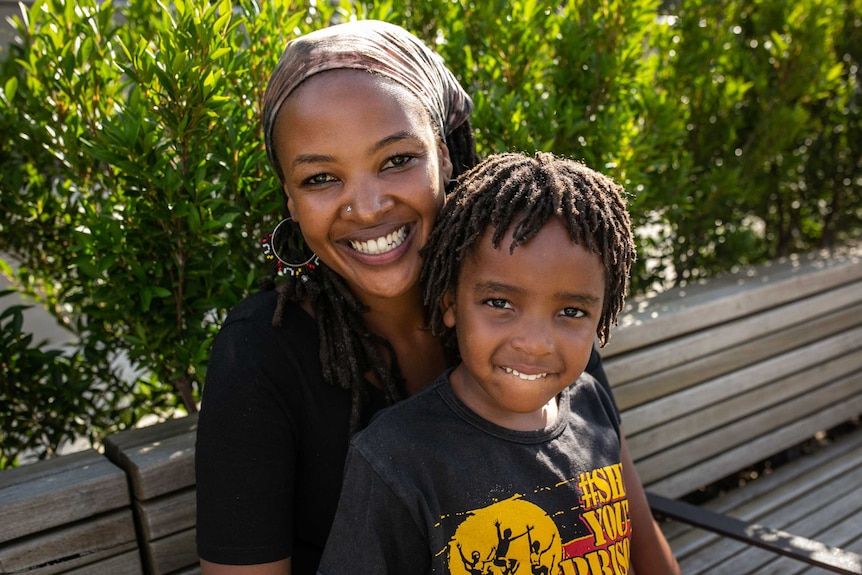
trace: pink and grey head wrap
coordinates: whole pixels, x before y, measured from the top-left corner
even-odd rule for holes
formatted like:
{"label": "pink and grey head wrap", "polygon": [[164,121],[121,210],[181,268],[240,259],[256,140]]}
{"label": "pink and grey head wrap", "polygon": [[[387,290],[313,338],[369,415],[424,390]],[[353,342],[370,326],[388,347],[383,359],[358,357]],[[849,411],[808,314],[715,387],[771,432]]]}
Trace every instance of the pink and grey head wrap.
{"label": "pink and grey head wrap", "polygon": [[280,180],[285,179],[274,150],[273,133],[276,120],[285,100],[303,81],[320,72],[339,69],[367,70],[394,80],[416,96],[428,111],[440,134],[444,138],[467,119],[472,111],[472,100],[445,65],[441,57],[432,51],[416,37],[399,26],[376,20],[360,20],[324,28],[295,39],[288,43],[271,77],[265,93],[263,115],[266,151]]}

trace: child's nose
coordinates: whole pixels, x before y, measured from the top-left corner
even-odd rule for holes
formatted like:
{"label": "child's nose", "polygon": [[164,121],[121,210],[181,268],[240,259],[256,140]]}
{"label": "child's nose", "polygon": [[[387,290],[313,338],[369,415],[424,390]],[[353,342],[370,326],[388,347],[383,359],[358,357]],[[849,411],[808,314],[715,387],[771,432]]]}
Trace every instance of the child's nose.
{"label": "child's nose", "polygon": [[549,328],[546,322],[539,319],[531,319],[525,318],[518,327],[517,334],[512,340],[512,346],[519,350],[534,356],[539,356],[546,355],[553,352],[555,347],[554,341]]}

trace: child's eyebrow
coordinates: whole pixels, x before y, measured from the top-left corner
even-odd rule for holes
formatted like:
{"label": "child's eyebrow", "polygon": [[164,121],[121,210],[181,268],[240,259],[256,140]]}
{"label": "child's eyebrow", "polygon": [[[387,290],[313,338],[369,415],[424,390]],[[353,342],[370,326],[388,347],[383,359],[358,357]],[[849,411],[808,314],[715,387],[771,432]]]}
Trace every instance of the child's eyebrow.
{"label": "child's eyebrow", "polygon": [[523,294],[524,290],[515,286],[494,281],[486,281],[484,282],[480,282],[474,285],[473,292],[478,295],[500,293]]}
{"label": "child's eyebrow", "polygon": [[[526,294],[525,290],[519,287],[495,281],[478,282],[473,289],[475,294],[480,296],[484,295],[505,294],[522,295]],[[603,297],[592,294],[573,292],[555,292],[552,296],[555,300],[575,302],[585,306],[594,306],[600,304]]]}
{"label": "child's eyebrow", "polygon": [[565,301],[574,301],[586,306],[593,306],[597,305],[603,301],[601,297],[589,294],[565,292],[559,292],[554,295],[557,299]]}

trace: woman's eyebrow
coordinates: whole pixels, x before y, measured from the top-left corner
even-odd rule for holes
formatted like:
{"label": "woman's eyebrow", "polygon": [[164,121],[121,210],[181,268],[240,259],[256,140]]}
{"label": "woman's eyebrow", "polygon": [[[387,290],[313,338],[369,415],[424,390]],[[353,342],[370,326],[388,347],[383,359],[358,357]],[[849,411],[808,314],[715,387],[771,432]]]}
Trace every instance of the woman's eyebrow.
{"label": "woman's eyebrow", "polygon": [[321,154],[300,154],[293,159],[290,166],[294,167],[305,164],[326,163],[334,162],[336,160],[333,156]]}
{"label": "woman's eyebrow", "polygon": [[404,131],[399,131],[385,137],[374,144],[371,148],[370,152],[377,152],[386,147],[392,144],[407,140],[421,141],[421,138],[414,132],[403,130]]}
{"label": "woman's eyebrow", "polygon": [[[385,137],[373,145],[370,150],[371,153],[377,152],[392,144],[407,140],[420,141],[421,139],[418,135],[413,132],[404,130],[406,131],[400,131]],[[292,167],[306,164],[325,163],[331,163],[336,161],[334,156],[323,154],[300,154],[295,157],[291,163]]]}

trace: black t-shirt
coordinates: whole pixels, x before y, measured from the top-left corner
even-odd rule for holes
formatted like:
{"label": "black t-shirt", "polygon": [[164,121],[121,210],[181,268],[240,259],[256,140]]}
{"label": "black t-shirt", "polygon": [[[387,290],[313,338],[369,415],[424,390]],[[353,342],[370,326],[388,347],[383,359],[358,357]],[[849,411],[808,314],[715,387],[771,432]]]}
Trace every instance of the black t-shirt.
{"label": "black t-shirt", "polygon": [[385,411],[351,441],[341,499],[319,572],[329,575],[451,573],[625,573],[629,571],[630,520],[620,455],[620,438],[615,406],[595,379],[585,374],[558,395],[559,410],[554,423],[535,431],[514,431],[484,420],[455,396],[445,375],[416,395]]}
{"label": "black t-shirt", "polygon": [[[340,492],[349,437],[350,392],[324,382],[319,359],[319,336],[315,320],[297,305],[286,304],[281,328],[271,326],[277,295],[273,290],[253,295],[232,310],[214,343],[206,378],[196,444],[197,504],[197,539],[199,556],[210,562],[228,564],[259,564],[291,557],[294,575],[316,572],[334,516]],[[369,404],[364,413],[366,421],[385,405],[382,393],[366,382]],[[607,387],[598,354],[594,352],[587,370]]]}

